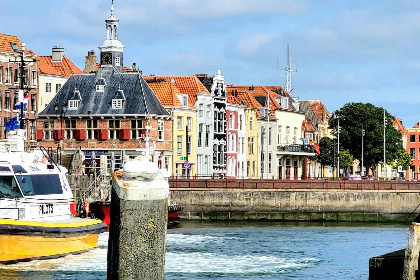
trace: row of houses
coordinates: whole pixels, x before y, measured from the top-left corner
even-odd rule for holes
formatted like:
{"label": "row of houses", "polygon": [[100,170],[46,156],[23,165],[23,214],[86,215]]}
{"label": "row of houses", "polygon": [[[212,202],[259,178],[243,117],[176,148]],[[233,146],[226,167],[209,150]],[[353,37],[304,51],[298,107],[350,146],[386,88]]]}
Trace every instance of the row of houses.
{"label": "row of houses", "polygon": [[[111,14],[106,20],[106,38],[99,47],[100,55],[98,63],[94,52],[89,50],[83,72],[67,58],[62,47],[53,47],[51,56],[38,56],[32,51],[28,51],[16,36],[0,34],[0,62],[1,126],[18,114],[13,105],[18,104],[19,69],[15,61],[22,55],[31,62],[25,65],[25,91],[29,98],[26,114],[28,149],[41,145],[52,148],[59,146],[65,151],[71,153],[78,149],[84,151],[88,163],[93,152],[100,162],[97,166],[109,164],[111,157],[115,159],[117,166],[125,161],[145,153],[146,149],[152,150],[151,157],[159,166],[167,169],[172,176],[193,177],[264,178],[298,179],[319,176],[320,170],[316,163],[309,160],[315,153],[313,147],[321,137],[328,136],[328,119],[330,114],[321,101],[301,101],[291,95],[280,86],[231,85],[219,69],[214,75],[200,74],[185,76],[145,76],[135,67],[123,67],[124,46],[118,38],[119,21],[111,8]],[[1,138],[5,136],[3,128]]]}

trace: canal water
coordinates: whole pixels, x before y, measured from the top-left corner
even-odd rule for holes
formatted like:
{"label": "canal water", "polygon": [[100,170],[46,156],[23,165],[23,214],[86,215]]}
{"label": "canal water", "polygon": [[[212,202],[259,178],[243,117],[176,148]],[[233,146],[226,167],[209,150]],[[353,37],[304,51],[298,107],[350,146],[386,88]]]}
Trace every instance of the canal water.
{"label": "canal water", "polygon": [[[182,227],[168,231],[165,279],[170,280],[193,279],[298,279],[368,279],[368,258],[406,247],[408,226],[370,226],[310,224],[256,223],[198,223],[182,221]],[[106,261],[108,232],[100,236],[98,248],[82,254],[69,256],[55,260],[35,261],[0,267],[0,279],[44,279],[106,279]]]}

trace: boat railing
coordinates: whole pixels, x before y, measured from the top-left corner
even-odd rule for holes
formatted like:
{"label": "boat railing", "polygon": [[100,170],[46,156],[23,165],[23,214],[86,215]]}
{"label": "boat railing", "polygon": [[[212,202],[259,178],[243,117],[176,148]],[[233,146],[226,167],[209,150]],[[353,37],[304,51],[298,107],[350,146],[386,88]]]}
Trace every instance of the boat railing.
{"label": "boat railing", "polygon": [[99,174],[91,183],[83,192],[81,196],[82,200],[82,201],[86,201],[93,193],[98,193],[99,187],[102,185],[100,184],[106,180],[106,175],[104,174]]}

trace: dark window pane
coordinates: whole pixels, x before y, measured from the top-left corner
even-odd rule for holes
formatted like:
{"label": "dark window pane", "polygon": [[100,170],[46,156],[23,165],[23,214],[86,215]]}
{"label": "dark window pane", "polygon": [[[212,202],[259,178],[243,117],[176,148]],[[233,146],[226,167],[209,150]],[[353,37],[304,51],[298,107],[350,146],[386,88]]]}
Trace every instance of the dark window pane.
{"label": "dark window pane", "polygon": [[42,174],[44,175],[29,175],[17,176],[20,185],[23,192],[25,196],[39,195],[62,194],[63,192],[60,180],[58,175],[48,175]]}

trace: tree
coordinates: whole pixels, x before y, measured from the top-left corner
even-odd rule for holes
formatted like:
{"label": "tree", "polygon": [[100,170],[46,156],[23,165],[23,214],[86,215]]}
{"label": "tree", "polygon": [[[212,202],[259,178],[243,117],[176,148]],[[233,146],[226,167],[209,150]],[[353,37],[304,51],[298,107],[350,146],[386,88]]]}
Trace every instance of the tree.
{"label": "tree", "polygon": [[340,165],[341,166],[339,167],[344,169],[344,174],[347,174],[348,168],[352,166],[353,162],[353,157],[348,150],[341,150],[339,154]]}
{"label": "tree", "polygon": [[[336,132],[333,134],[337,135],[338,121],[340,118],[340,149],[348,150],[354,158],[361,159],[362,143],[362,129],[365,129],[364,144],[364,163],[369,169],[378,164],[383,162],[383,145],[384,109],[380,108],[368,103],[347,103],[340,109],[334,113],[334,117],[330,119],[329,126]],[[392,163],[397,159],[400,149],[402,149],[402,136],[392,125],[392,120],[394,117],[385,111],[386,127],[385,125],[386,153],[386,159],[387,163]]]}
{"label": "tree", "polygon": [[398,151],[396,160],[392,163],[392,165],[394,168],[398,166],[402,166],[403,170],[405,170],[408,168],[412,166],[412,159],[410,155],[402,148]]}
{"label": "tree", "polygon": [[[320,152],[319,156],[318,153],[313,159],[321,164],[321,167],[328,166],[332,166],[334,161],[334,141],[330,138],[326,137],[322,137],[319,143],[319,148]],[[321,168],[321,169],[323,173],[323,168]]]}

